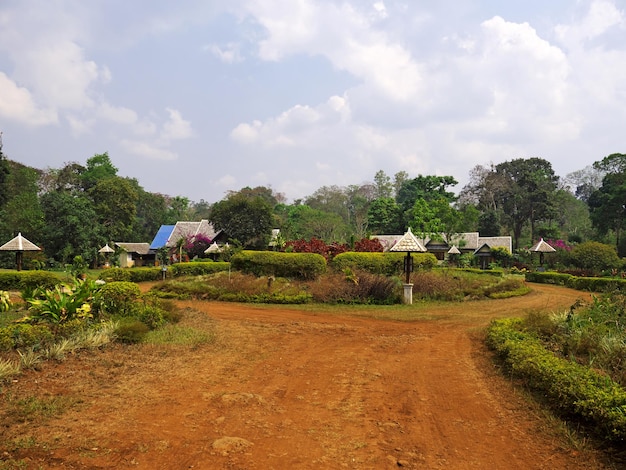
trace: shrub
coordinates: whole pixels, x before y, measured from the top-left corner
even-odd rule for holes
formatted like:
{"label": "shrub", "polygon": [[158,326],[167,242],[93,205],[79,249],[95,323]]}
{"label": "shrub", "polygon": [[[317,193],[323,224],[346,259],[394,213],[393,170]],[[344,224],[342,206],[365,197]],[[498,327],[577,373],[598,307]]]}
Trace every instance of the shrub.
{"label": "shrub", "polygon": [[489,328],[487,340],[488,345],[498,353],[512,374],[525,380],[528,386],[542,394],[552,408],[567,418],[575,417],[599,436],[612,442],[622,442],[626,437],[626,391],[606,376],[573,362],[558,358],[544,348],[540,341],[528,333],[520,331],[523,322],[517,318],[493,321]]}
{"label": "shrub", "polygon": [[320,255],[312,253],[288,253],[264,251],[245,251],[245,250],[232,257],[231,261],[233,269],[258,276],[272,276],[303,279],[315,279],[326,271],[326,263],[324,258]]}
{"label": "shrub", "polygon": [[85,319],[92,317],[90,304],[94,295],[98,288],[94,281],[87,280],[83,281],[75,281],[74,285],[63,284],[55,286],[53,289],[35,289],[32,293],[32,297],[25,299],[29,305],[29,315],[23,320],[31,322],[49,322],[55,324],[61,324],[76,318]]}
{"label": "shrub", "polygon": [[134,302],[138,300],[141,294],[139,287],[136,283],[122,281],[114,281],[106,284],[102,286],[96,295],[94,301],[94,306],[98,311],[106,314],[110,314],[124,316],[132,315]]}
{"label": "shrub", "polygon": [[130,319],[124,322],[120,322],[114,332],[114,334],[118,341],[125,343],[132,344],[141,342],[150,329],[145,323],[135,319]]}
{"label": "shrub", "polygon": [[51,342],[54,338],[52,331],[47,326],[43,325],[13,324],[0,329],[0,350],[8,350],[16,348],[20,348],[36,346],[42,346]]}
{"label": "shrub", "polygon": [[178,263],[169,267],[169,271],[173,277],[184,276],[194,276],[205,275],[223,271],[228,271],[230,267],[230,263],[226,262],[190,262],[188,263]]}
{"label": "shrub", "polygon": [[[346,252],[336,256],[332,262],[332,267],[338,271],[343,271],[346,269],[350,269],[354,271],[366,271],[374,274],[378,274],[390,276],[398,275],[403,272],[404,260],[407,254],[401,253],[368,253]],[[412,255],[415,271],[421,269],[429,269],[437,265],[436,257],[430,253],[416,253]]]}
{"label": "shrub", "polygon": [[28,271],[10,272],[0,272],[0,290],[7,290],[20,291],[25,288],[29,288],[33,289],[37,287],[48,289],[50,289],[62,282],[60,278],[56,274],[45,271]]}
{"label": "shrub", "polygon": [[344,273],[331,273],[310,284],[309,289],[314,301],[323,303],[344,304],[393,304],[399,302],[401,289],[399,280],[380,275],[376,275],[365,271],[354,272],[348,268]]}
{"label": "shrub", "polygon": [[589,241],[576,246],[570,251],[570,259],[573,265],[579,268],[592,270],[593,272],[597,273],[614,268],[620,268],[621,262],[614,247],[612,246],[593,241]]}
{"label": "shrub", "polygon": [[100,279],[101,279],[107,282],[124,281],[131,282],[141,282],[156,281],[162,278],[161,267],[134,267],[132,268],[112,268],[104,270],[100,275]]}

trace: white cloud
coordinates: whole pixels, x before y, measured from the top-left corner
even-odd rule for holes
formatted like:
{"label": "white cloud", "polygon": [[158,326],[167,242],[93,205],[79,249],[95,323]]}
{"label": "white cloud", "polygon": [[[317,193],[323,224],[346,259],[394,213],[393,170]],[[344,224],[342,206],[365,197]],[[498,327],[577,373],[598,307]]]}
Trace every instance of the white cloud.
{"label": "white cloud", "polygon": [[277,61],[287,56],[298,54],[320,55],[325,57],[339,70],[344,70],[359,78],[366,86],[371,87],[393,100],[402,101],[414,98],[421,91],[422,73],[419,66],[413,59],[410,52],[404,45],[394,42],[388,34],[374,28],[367,13],[358,11],[355,7],[347,3],[338,4],[331,2],[304,0],[297,1],[283,0],[280,4],[270,1],[254,1],[247,6],[267,32],[267,37],[259,42],[259,53],[261,58],[265,60]]}
{"label": "white cloud", "polygon": [[148,142],[124,139],[121,142],[122,149],[130,154],[154,160],[174,160],[178,159],[178,155],[169,149],[163,148]]}
{"label": "white cloud", "polygon": [[242,62],[243,58],[241,55],[239,45],[231,42],[226,45],[225,47],[221,47],[215,44],[209,44],[203,48],[209,52],[221,61],[229,64]]}
{"label": "white cloud", "polygon": [[193,134],[191,123],[183,118],[180,111],[170,108],[166,108],[170,118],[163,124],[163,132],[160,137],[163,141],[168,142],[172,140],[177,140],[186,139],[192,136]]}
{"label": "white cloud", "polygon": [[615,26],[625,27],[624,11],[618,10],[613,1],[607,0],[595,0],[591,2],[587,15],[581,21],[571,24],[560,24],[555,28],[555,32],[560,40],[571,47],[579,47],[586,41],[601,35],[610,29]]}
{"label": "white cloud", "polygon": [[58,123],[58,118],[57,113],[52,109],[40,109],[36,104],[29,90],[23,87],[20,87],[4,73],[0,71],[0,116],[7,120],[13,120],[31,126],[39,126]]}

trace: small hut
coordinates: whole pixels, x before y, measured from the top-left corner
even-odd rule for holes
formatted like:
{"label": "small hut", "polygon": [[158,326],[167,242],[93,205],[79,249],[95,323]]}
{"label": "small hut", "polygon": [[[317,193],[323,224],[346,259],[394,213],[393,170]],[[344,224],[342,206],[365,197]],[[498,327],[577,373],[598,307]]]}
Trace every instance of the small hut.
{"label": "small hut", "polygon": [[24,251],[40,251],[41,249],[33,243],[28,240],[22,236],[20,231],[16,237],[11,240],[0,247],[0,251],[16,251],[16,269],[20,272],[22,268],[23,254]]}
{"label": "small hut", "polygon": [[542,267],[544,260],[544,253],[553,253],[557,250],[550,245],[541,238],[536,244],[531,247],[529,251],[532,253],[539,253],[540,265]]}
{"label": "small hut", "polygon": [[456,265],[458,264],[461,252],[460,251],[456,246],[457,245],[453,245],[447,252],[448,256],[448,260],[450,264]]}

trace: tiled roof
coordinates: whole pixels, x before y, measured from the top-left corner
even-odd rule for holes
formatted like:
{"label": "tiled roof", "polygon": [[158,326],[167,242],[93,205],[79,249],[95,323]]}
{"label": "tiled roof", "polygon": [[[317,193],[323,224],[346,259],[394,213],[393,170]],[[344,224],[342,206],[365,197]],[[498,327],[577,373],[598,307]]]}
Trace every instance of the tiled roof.
{"label": "tiled roof", "polygon": [[[481,237],[478,232],[466,232],[453,235],[447,241],[445,235],[441,234],[442,239],[446,241],[449,246],[457,246],[461,251],[476,250],[486,244],[491,248],[500,247],[507,248],[511,253],[512,249],[512,240],[510,236],[494,237]],[[374,235],[370,238],[377,238],[383,246],[384,251],[388,251],[404,236],[400,235]],[[423,246],[427,246],[431,241],[431,237],[426,237],[423,239],[416,238],[419,243]],[[404,251],[402,250],[394,250],[397,251]]]}

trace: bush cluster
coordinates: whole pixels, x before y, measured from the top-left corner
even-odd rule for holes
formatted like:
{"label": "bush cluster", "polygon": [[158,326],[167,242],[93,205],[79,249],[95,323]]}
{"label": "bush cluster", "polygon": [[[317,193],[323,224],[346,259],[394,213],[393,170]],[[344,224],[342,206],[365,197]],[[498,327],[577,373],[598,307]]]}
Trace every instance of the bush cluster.
{"label": "bush cluster", "polygon": [[315,279],[326,271],[326,262],[323,256],[313,253],[290,253],[263,251],[246,251],[244,250],[232,257],[231,262],[233,269],[258,276],[270,276],[301,279]]}
{"label": "bush cluster", "polygon": [[545,348],[538,338],[521,330],[523,324],[521,319],[506,319],[492,322],[488,330],[487,344],[496,351],[512,375],[524,380],[530,388],[544,396],[550,406],[567,419],[576,419],[600,437],[615,443],[623,443],[626,436],[626,391],[608,377],[575,362],[559,358]]}
{"label": "bush cluster", "polygon": [[[346,252],[336,256],[332,261],[332,267],[338,271],[343,271],[349,269],[356,271],[366,271],[374,274],[378,274],[390,276],[398,275],[403,272],[404,260],[407,255],[403,253],[357,252]],[[417,253],[412,255],[414,266],[414,271],[421,269],[430,269],[437,265],[437,258],[431,253]]]}
{"label": "bush cluster", "polygon": [[54,273],[46,271],[8,271],[6,272],[0,272],[0,290],[5,290],[20,291],[26,289],[26,288],[33,289],[40,287],[47,289],[52,288],[62,282],[59,276]]}
{"label": "bush cluster", "polygon": [[626,280],[617,278],[580,277],[565,273],[549,272],[526,272],[525,279],[530,282],[542,283],[559,285],[579,290],[594,292],[604,292],[617,291],[626,292]]}

